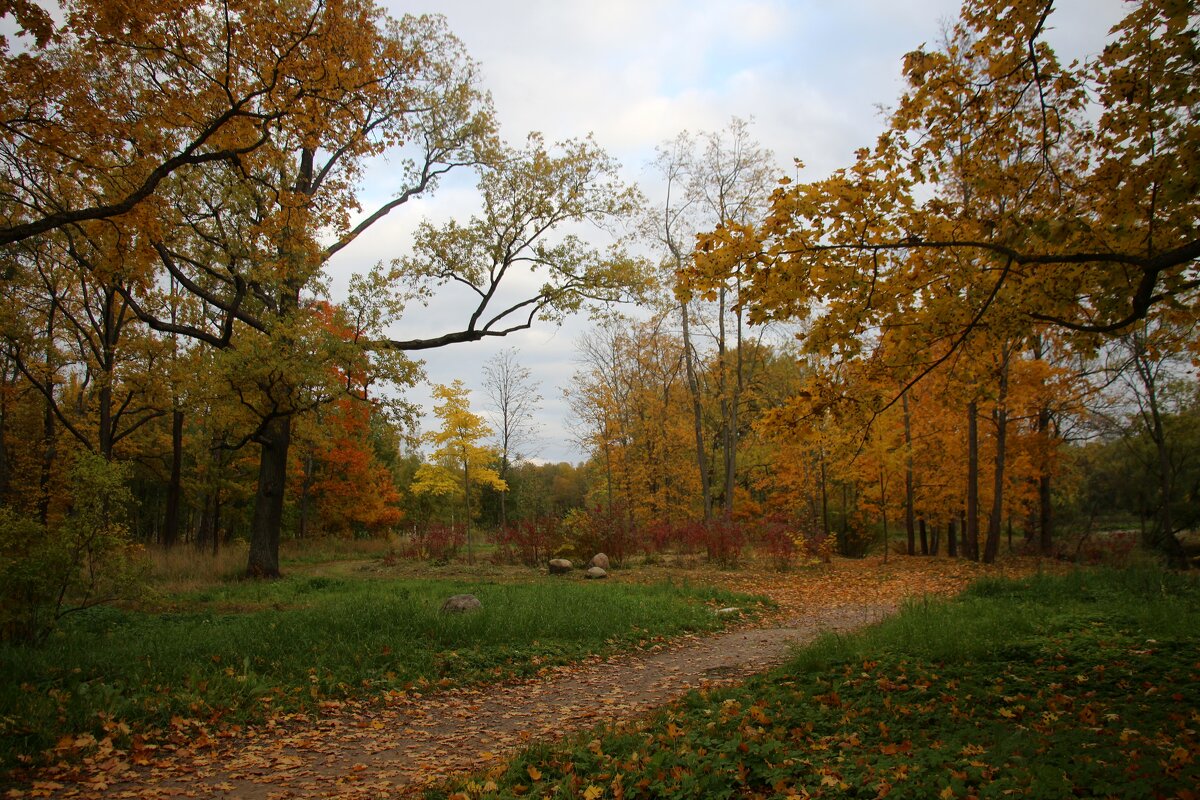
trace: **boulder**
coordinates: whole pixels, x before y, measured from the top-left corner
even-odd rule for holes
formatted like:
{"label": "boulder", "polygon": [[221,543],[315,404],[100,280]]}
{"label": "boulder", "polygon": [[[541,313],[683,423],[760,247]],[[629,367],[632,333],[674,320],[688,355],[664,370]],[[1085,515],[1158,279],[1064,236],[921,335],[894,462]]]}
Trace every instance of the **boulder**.
{"label": "boulder", "polygon": [[609,557],[603,553],[597,553],[591,560],[589,566],[598,568],[608,571],[611,567]]}
{"label": "boulder", "polygon": [[549,561],[549,574],[555,575],[569,573],[573,568],[572,562],[566,559],[553,559]]}
{"label": "boulder", "polygon": [[477,597],[471,594],[459,594],[450,597],[445,601],[440,609],[441,613],[462,613],[479,609],[481,608],[481,603]]}
{"label": "boulder", "polygon": [[585,573],[585,577],[588,579],[604,579],[608,577],[607,571],[600,567],[596,566],[591,566]]}

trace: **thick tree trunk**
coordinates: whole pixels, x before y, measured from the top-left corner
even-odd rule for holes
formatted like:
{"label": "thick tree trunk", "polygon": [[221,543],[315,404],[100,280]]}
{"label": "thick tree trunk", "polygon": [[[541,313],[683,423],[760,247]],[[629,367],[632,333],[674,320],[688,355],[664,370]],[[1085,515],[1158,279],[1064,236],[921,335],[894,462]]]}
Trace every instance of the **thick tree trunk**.
{"label": "thick tree trunk", "polygon": [[929,544],[925,519],[922,516],[918,521],[919,535],[922,555],[927,557],[930,553]]}
{"label": "thick tree trunk", "polygon": [[968,464],[965,531],[965,555],[972,560],[979,561],[978,500],[978,450],[977,403],[973,399],[968,405]]}
{"label": "thick tree trunk", "polygon": [[1043,555],[1049,555],[1053,548],[1053,525],[1052,488],[1051,477],[1044,473],[1038,480],[1039,512],[1039,552]]}
{"label": "thick tree trunk", "polygon": [[249,558],[247,575],[254,578],[276,578],[280,576],[278,556],[285,495],[288,455],[292,418],[291,414],[283,414],[269,420],[264,426],[259,436],[260,456],[258,483],[251,526]]}
{"label": "thick tree trunk", "polygon": [[162,538],[163,547],[171,548],[178,542],[180,525],[182,460],[183,452],[183,434],[184,412],[177,408],[172,415],[172,457],[170,477],[167,489],[165,516]]}
{"label": "thick tree trunk", "polygon": [[958,557],[958,546],[954,519],[949,519],[947,526],[947,541],[948,553],[950,557]]}

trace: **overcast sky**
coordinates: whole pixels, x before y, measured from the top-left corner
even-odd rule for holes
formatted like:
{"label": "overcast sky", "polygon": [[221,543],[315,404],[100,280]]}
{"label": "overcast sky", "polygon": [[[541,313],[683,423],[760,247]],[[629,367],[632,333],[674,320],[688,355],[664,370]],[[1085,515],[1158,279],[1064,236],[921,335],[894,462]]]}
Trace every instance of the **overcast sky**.
{"label": "overcast sky", "polygon": [[[900,67],[903,54],[925,43],[935,45],[945,24],[958,16],[958,0],[442,0],[429,5],[407,0],[382,0],[392,14],[441,12],[482,69],[485,87],[492,93],[503,136],[515,144],[531,130],[542,131],[550,141],[593,134],[598,142],[622,162],[625,178],[655,195],[654,176],[647,167],[656,146],[686,129],[694,133],[724,129],[732,116],[754,119],[752,135],[775,154],[781,175],[794,175],[793,158],[806,163],[800,179],[817,179],[850,162],[855,148],[872,145],[883,126],[879,106],[892,106],[902,90]],[[575,342],[587,323],[580,318],[558,328],[547,326],[504,339],[453,346],[424,354],[431,383],[448,383],[458,377],[473,389],[472,406],[481,413],[488,403],[481,390],[482,365],[502,349],[513,346],[541,384],[540,444],[532,455],[545,460],[578,462],[585,457],[572,443],[562,391],[575,367]],[[433,197],[409,205],[339,255],[333,266],[335,298],[349,273],[406,252],[412,227],[424,216],[439,222],[472,212],[470,183],[449,183]],[[1119,19],[1121,0],[1058,0],[1052,39],[1062,56],[1097,53],[1108,28]],[[415,308],[405,321],[404,335],[432,336],[454,328],[456,307],[436,304],[427,309]],[[362,190],[367,201],[385,199],[386,168],[379,169]],[[427,388],[408,393],[431,411]]]}

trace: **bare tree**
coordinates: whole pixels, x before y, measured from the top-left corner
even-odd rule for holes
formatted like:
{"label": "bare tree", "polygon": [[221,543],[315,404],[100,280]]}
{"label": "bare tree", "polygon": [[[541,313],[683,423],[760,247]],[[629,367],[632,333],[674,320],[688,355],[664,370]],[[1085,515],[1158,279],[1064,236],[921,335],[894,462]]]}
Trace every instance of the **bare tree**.
{"label": "bare tree", "polygon": [[[495,434],[497,447],[502,458],[498,472],[501,479],[506,480],[508,471],[513,462],[531,455],[525,450],[536,445],[535,413],[540,409],[539,383],[533,380],[530,370],[519,363],[517,348],[508,348],[499,352],[484,367],[484,391],[490,401],[488,416]],[[500,494],[501,524],[507,524],[506,491]]]}

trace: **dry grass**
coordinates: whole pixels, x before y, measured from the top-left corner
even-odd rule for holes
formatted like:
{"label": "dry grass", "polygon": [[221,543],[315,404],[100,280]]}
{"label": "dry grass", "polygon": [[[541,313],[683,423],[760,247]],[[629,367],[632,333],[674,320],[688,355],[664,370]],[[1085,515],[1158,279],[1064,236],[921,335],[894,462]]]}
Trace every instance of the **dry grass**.
{"label": "dry grass", "polygon": [[155,547],[149,549],[148,554],[151,565],[150,574],[152,584],[161,591],[171,593],[192,591],[224,582],[244,573],[246,568],[248,547],[245,542],[236,542],[221,549],[215,557],[210,551],[203,551],[184,545],[167,550]]}

